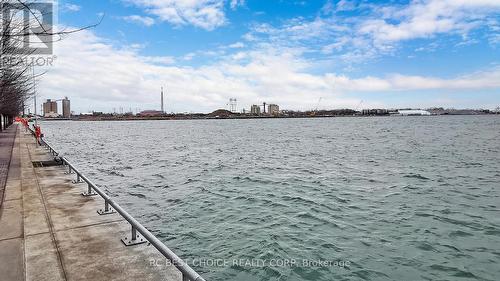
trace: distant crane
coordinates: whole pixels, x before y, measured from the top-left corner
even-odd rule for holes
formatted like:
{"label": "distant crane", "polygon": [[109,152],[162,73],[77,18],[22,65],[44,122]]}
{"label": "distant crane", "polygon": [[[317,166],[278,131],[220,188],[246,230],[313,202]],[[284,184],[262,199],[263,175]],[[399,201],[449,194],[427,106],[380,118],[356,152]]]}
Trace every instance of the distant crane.
{"label": "distant crane", "polygon": [[358,111],[362,104],[363,104],[363,100],[362,99],[355,109],[355,111]]}
{"label": "distant crane", "polygon": [[323,98],[324,97],[321,97],[319,98],[314,111],[316,111],[317,113],[318,109],[318,108]]}
{"label": "distant crane", "polygon": [[309,112],[310,116],[316,116],[316,115],[318,111],[319,106],[323,98],[324,97],[320,97],[318,100],[318,101],[315,107],[313,107],[315,108],[310,111],[312,112]]}

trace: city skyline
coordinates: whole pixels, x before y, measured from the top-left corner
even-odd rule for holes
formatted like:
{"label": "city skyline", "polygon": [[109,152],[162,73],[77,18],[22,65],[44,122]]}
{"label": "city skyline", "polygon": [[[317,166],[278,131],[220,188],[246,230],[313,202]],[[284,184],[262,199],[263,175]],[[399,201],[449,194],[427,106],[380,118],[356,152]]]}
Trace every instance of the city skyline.
{"label": "city skyline", "polygon": [[113,108],[160,109],[158,100],[160,87],[165,86],[165,112],[209,112],[216,108],[224,108],[230,98],[235,98],[248,109],[252,104],[263,102],[279,104],[281,108],[296,110],[355,108],[361,103],[366,108],[417,108],[440,107],[495,109],[500,103],[500,26],[499,21],[500,1],[488,0],[469,3],[457,0],[393,1],[382,3],[375,1],[296,1],[292,2],[230,1],[153,1],[59,1],[59,27],[79,27],[98,22],[104,12],[103,22],[95,28],[68,36],[53,46],[57,58],[38,87],[40,101],[53,96],[70,96],[74,112],[85,112],[90,110],[111,112]]}

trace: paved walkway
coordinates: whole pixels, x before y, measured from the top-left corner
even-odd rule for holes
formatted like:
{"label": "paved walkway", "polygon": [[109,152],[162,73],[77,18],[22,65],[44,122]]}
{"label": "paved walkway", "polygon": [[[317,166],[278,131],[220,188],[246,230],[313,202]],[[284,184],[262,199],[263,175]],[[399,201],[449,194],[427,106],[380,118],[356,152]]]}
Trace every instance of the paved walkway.
{"label": "paved walkway", "polygon": [[156,267],[151,265],[152,260],[165,261],[164,257],[153,247],[146,244],[127,247],[119,240],[130,232],[130,226],[117,214],[99,216],[96,211],[103,207],[103,201],[98,197],[83,197],[80,193],[87,187],[82,184],[73,184],[74,175],[66,175],[64,167],[34,167],[31,162],[49,160],[49,155],[45,149],[36,146],[33,138],[22,130],[18,130],[7,180],[4,199],[0,212],[0,277],[1,281],[30,280],[42,281],[48,280],[181,280],[181,274],[173,267]]}
{"label": "paved walkway", "polygon": [[12,149],[14,141],[16,134],[17,126],[11,126],[6,130],[0,132],[0,209],[3,201],[3,196],[8,173],[11,156]]}

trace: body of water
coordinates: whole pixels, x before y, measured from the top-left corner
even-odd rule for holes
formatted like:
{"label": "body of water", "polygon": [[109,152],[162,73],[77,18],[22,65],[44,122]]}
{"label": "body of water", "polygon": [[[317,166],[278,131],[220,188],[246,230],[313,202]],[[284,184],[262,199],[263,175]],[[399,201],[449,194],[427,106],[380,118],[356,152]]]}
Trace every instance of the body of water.
{"label": "body of water", "polygon": [[[444,116],[440,117],[399,117],[295,119],[220,120],[101,122],[43,122],[42,127],[48,141],[59,151],[74,162],[87,176],[104,189],[178,255],[197,264],[193,267],[208,280],[444,280],[500,280],[500,116]],[[211,264],[216,259],[229,264]]]}

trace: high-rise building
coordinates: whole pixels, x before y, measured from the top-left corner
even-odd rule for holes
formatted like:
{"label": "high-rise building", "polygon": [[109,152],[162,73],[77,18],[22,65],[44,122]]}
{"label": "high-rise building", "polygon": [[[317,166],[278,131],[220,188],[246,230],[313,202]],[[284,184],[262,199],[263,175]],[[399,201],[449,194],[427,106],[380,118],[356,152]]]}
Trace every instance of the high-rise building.
{"label": "high-rise building", "polygon": [[69,101],[68,97],[64,97],[66,98],[62,100],[62,104],[63,116],[65,118],[69,118],[71,117],[70,100]]}
{"label": "high-rise building", "polygon": [[57,103],[56,101],[52,101],[51,99],[47,99],[45,103],[43,103],[43,113],[45,117],[56,117],[58,116]]}
{"label": "high-rise building", "polygon": [[258,105],[252,105],[250,110],[251,112],[251,114],[258,115],[260,115],[260,106]]}
{"label": "high-rise building", "polygon": [[275,104],[269,104],[268,107],[268,114],[273,115],[278,115],[279,113],[279,106]]}
{"label": "high-rise building", "polygon": [[232,113],[236,112],[237,104],[237,99],[235,98],[230,98],[229,102],[230,110],[228,111],[234,112]]}

